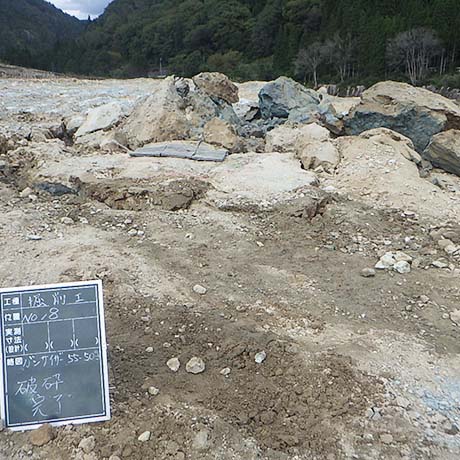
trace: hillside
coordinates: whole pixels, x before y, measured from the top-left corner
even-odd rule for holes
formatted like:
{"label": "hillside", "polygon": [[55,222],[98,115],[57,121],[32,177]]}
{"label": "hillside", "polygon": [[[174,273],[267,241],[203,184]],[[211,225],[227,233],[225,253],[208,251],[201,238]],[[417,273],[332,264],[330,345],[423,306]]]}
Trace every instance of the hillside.
{"label": "hillside", "polygon": [[63,12],[46,1],[40,0],[0,0],[0,59],[19,65],[43,67],[50,63],[42,56],[53,48],[60,41],[76,38],[84,29],[85,23]]}
{"label": "hillside", "polygon": [[[399,47],[388,56],[389,43],[394,38],[407,44],[407,37],[397,35],[412,29],[423,28],[424,37],[411,40],[417,44],[428,42],[421,51],[429,50],[429,56],[422,55],[423,67],[435,73],[453,72],[460,64],[460,14],[457,0],[410,0],[403,2],[391,0],[156,0],[115,0],[98,20],[93,22],[75,45],[61,50],[59,61],[62,70],[103,75],[126,76],[145,75],[163,70],[189,76],[204,70],[216,70],[225,72],[238,79],[267,79],[286,74],[302,79],[312,79],[310,56],[320,55],[317,72],[325,81],[374,80],[389,74],[404,73],[404,61],[398,53]],[[307,50],[302,59],[296,61],[302,48]]]}

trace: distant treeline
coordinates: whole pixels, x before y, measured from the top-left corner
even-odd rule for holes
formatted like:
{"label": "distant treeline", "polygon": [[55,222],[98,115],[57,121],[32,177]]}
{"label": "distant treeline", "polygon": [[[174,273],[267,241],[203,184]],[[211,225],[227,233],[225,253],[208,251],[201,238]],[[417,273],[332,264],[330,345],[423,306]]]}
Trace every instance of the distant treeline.
{"label": "distant treeline", "polygon": [[188,76],[207,70],[224,72],[236,79],[271,79],[282,74],[292,76],[312,84],[323,82],[358,82],[366,84],[387,77],[405,78],[416,83],[435,81],[446,86],[459,86],[457,70],[460,65],[460,0],[141,0],[115,0],[98,20],[91,22],[77,40],[59,44],[43,59],[42,68],[66,72],[121,77],[172,73]]}

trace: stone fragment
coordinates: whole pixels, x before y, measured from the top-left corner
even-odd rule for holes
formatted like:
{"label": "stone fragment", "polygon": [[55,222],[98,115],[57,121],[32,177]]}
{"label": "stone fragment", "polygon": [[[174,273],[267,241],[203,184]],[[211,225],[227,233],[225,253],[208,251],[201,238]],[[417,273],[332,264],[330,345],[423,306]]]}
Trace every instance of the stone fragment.
{"label": "stone fragment", "polygon": [[193,357],[187,362],[186,366],[186,370],[188,373],[195,374],[199,374],[204,372],[206,367],[204,360],[198,357]]}
{"label": "stone fragment", "polygon": [[406,274],[411,272],[411,267],[409,263],[405,261],[400,261],[396,263],[395,263],[393,267],[393,269],[397,272],[401,274]]}
{"label": "stone fragment", "polygon": [[94,450],[96,445],[95,437],[93,436],[89,436],[84,438],[80,441],[78,446],[84,453],[88,454]]}
{"label": "stone fragment", "polygon": [[151,433],[150,431],[146,431],[139,435],[138,440],[139,441],[144,443],[149,441],[151,437]]}
{"label": "stone fragment", "polygon": [[166,363],[169,369],[174,372],[178,372],[178,371],[180,367],[180,363],[179,359],[175,357],[168,360],[167,363]]}
{"label": "stone fragment", "polygon": [[460,326],[460,310],[458,309],[453,311],[452,311],[449,316],[452,322],[459,326]]}
{"label": "stone fragment", "polygon": [[261,351],[256,354],[254,359],[255,359],[256,364],[261,364],[265,361],[267,357],[267,353],[265,351]]}
{"label": "stone fragment", "polygon": [[52,426],[48,424],[44,424],[39,428],[30,432],[29,438],[32,445],[39,447],[41,447],[45,445],[54,439],[56,435],[54,430]]}
{"label": "stone fragment", "polygon": [[392,444],[394,440],[392,435],[390,434],[385,434],[387,433],[380,435],[380,439],[383,444]]}
{"label": "stone fragment", "polygon": [[198,284],[193,287],[193,291],[197,294],[201,295],[205,295],[207,293],[207,289],[204,287]]}
{"label": "stone fragment", "polygon": [[361,276],[365,278],[370,278],[375,277],[376,273],[376,272],[374,269],[370,268],[366,268],[361,271]]}

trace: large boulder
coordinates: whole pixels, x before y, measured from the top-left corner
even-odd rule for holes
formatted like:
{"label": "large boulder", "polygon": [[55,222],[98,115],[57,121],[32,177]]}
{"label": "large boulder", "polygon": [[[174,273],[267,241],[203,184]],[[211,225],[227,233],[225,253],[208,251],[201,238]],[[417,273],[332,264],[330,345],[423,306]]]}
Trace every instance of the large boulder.
{"label": "large boulder", "polygon": [[121,130],[126,134],[130,146],[136,148],[152,142],[159,142],[173,140],[183,140],[188,138],[190,134],[190,125],[186,117],[184,100],[177,92],[173,78],[166,78],[153,93],[137,105],[132,113],[123,125]]}
{"label": "large boulder", "polygon": [[363,93],[361,103],[351,111],[344,124],[346,133],[350,135],[357,135],[370,129],[383,127],[391,129],[404,135],[412,140],[418,152],[423,152],[433,136],[447,129],[460,128],[460,106],[453,101],[425,89],[419,88],[403,83],[387,81],[375,85]]}
{"label": "large boulder", "polygon": [[193,81],[198,88],[209,96],[213,98],[221,99],[231,104],[239,102],[238,87],[230,81],[226,75],[216,72],[204,72],[193,77]]}
{"label": "large boulder", "polygon": [[318,94],[314,91],[305,87],[291,79],[286,77],[281,77],[274,81],[268,83],[259,91],[259,106],[261,111],[262,117],[266,119],[273,118],[277,118],[288,119],[292,121],[304,122],[310,120],[317,114],[318,106],[320,102]]}
{"label": "large boulder", "polygon": [[235,128],[230,123],[218,118],[213,118],[204,126],[203,137],[206,142],[210,144],[225,148],[232,153],[237,153],[242,151],[244,145],[242,139],[237,135]]}
{"label": "large boulder", "polygon": [[448,131],[438,134],[432,138],[431,142],[423,154],[424,158],[428,159],[434,166],[456,175],[460,176],[460,130],[448,130]]}
{"label": "large boulder", "polygon": [[413,159],[420,156],[411,147],[411,142],[406,138],[396,133],[386,130],[376,129],[357,136],[348,136],[339,138],[335,141],[341,155],[341,160],[334,176],[324,177],[322,183],[324,187],[332,186],[339,191],[376,208],[388,208],[414,212],[418,215],[426,217],[434,223],[452,219],[457,221],[460,217],[460,209],[449,193],[444,192],[427,180],[420,177],[419,169]]}
{"label": "large boulder", "polygon": [[305,125],[295,125],[287,124],[277,127],[268,133],[266,139],[266,152],[293,152],[300,161],[304,169],[314,169],[321,167],[326,171],[331,171],[336,168],[340,160],[340,154],[332,139],[329,131],[325,128],[315,123]]}
{"label": "large boulder", "polygon": [[77,130],[75,134],[76,137],[80,137],[97,131],[106,130],[111,128],[121,121],[124,115],[123,107],[117,102],[112,102],[96,108],[89,111],[85,120]]}

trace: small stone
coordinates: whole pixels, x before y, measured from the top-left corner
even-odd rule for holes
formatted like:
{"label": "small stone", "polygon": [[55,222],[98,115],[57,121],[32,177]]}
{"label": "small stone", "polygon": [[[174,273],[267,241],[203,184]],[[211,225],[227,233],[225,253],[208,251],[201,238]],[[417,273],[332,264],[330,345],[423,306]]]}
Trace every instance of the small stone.
{"label": "small stone", "polygon": [[192,445],[194,449],[201,451],[206,450],[209,446],[209,434],[207,430],[202,430],[196,434],[193,440]]}
{"label": "small stone", "polygon": [[452,311],[449,315],[450,318],[452,322],[459,326],[460,326],[460,310],[457,309],[457,310]]}
{"label": "small stone", "polygon": [[395,264],[394,263],[393,269],[397,272],[401,274],[406,274],[411,272],[411,268],[410,264],[406,261],[400,261]]}
{"label": "small stone", "polygon": [[73,218],[72,220],[70,217],[64,217],[62,218],[61,219],[61,223],[65,225],[70,225],[74,224]]}
{"label": "small stone", "polygon": [[200,295],[205,295],[207,293],[207,289],[204,287],[198,284],[194,286],[193,289],[194,292]]}
{"label": "small stone", "polygon": [[145,353],[152,353],[154,352],[154,348],[152,347],[147,347],[145,351],[147,352]]}
{"label": "small stone", "polygon": [[376,276],[376,272],[374,269],[370,268],[364,268],[361,272],[361,276],[365,278],[371,278]]}
{"label": "small stone", "polygon": [[390,434],[383,434],[379,436],[381,437],[380,438],[381,442],[385,444],[389,444],[393,443],[393,436]]}
{"label": "small stone", "polygon": [[396,260],[394,256],[394,253],[388,252],[382,256],[375,266],[375,269],[381,270],[385,270],[389,269],[395,265],[396,261]]}
{"label": "small stone", "polygon": [[23,198],[28,198],[29,196],[29,195],[33,194],[33,190],[29,187],[26,188],[20,192],[20,197]]}
{"label": "small stone", "polygon": [[404,252],[398,251],[394,256],[396,262],[402,262],[402,261],[410,263],[413,261],[413,258]]}
{"label": "small stone", "polygon": [[55,434],[54,430],[52,426],[48,424],[44,424],[39,428],[35,430],[30,433],[30,441],[34,446],[41,447],[45,445],[51,441],[55,438]]}
{"label": "small stone", "polygon": [[449,245],[445,247],[444,250],[447,254],[452,255],[456,253],[460,248],[454,245]]}
{"label": "small stone", "polygon": [[79,449],[83,450],[84,453],[88,454],[94,450],[96,445],[96,444],[94,436],[89,436],[87,437],[82,439],[79,444],[78,447]]}
{"label": "small stone", "polygon": [[446,247],[451,246],[454,244],[450,239],[442,239],[438,241],[438,244],[441,249],[445,249]]}
{"label": "small stone", "polygon": [[150,386],[148,389],[149,394],[153,396],[157,396],[160,392],[161,391],[157,388],[153,386]]}
{"label": "small stone", "polygon": [[168,368],[173,372],[177,372],[179,369],[181,364],[180,363],[179,359],[175,357],[168,360],[166,364],[167,364]]}
{"label": "small stone", "polygon": [[431,263],[432,266],[436,268],[443,269],[448,268],[449,266],[448,264],[441,260],[436,260]]}
{"label": "small stone", "polygon": [[363,439],[368,442],[373,442],[374,440],[374,436],[370,433],[366,433],[365,435],[364,433]]}
{"label": "small stone", "polygon": [[232,370],[228,367],[225,368],[220,371],[220,374],[226,377],[228,377],[230,375],[231,371]]}
{"label": "small stone", "polygon": [[145,431],[138,437],[138,441],[142,442],[146,442],[150,440],[151,434],[151,432],[149,431]]}
{"label": "small stone", "polygon": [[404,397],[398,396],[395,401],[396,406],[401,407],[405,409],[408,409],[410,406],[410,401]]}
{"label": "small stone", "polygon": [[130,229],[128,232],[128,236],[129,236],[133,237],[138,235],[138,231],[135,229]]}
{"label": "small stone", "polygon": [[258,352],[255,356],[255,360],[256,364],[261,364],[266,360],[267,356],[266,352],[264,351],[260,351],[262,352]]}
{"label": "small stone", "polygon": [[115,455],[111,455],[109,458],[109,460],[121,460],[121,458],[119,456]]}
{"label": "small stone", "polygon": [[34,234],[30,234],[25,237],[29,240],[34,241],[38,241],[42,240],[42,236]]}
{"label": "small stone", "polygon": [[425,295],[421,295],[420,297],[420,301],[425,304],[429,302],[430,301],[429,297]]}
{"label": "small stone", "polygon": [[197,357],[193,357],[187,362],[186,367],[186,371],[189,373],[195,374],[199,374],[204,372],[206,367],[204,362],[201,358]]}
{"label": "small stone", "polygon": [[460,431],[459,427],[455,424],[449,422],[445,424],[444,428],[444,432],[449,435],[454,436],[458,435],[460,432]]}

